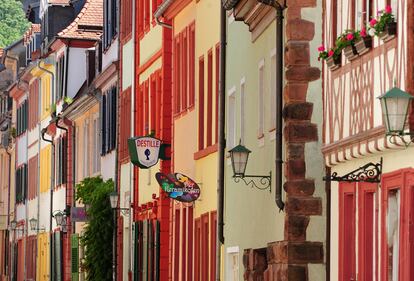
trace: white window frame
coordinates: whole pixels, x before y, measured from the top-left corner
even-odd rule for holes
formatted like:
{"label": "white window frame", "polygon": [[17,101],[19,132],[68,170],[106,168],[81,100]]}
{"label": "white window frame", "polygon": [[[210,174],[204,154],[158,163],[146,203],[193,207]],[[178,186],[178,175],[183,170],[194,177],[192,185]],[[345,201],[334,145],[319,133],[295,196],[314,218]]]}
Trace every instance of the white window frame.
{"label": "white window frame", "polygon": [[246,81],[245,77],[243,77],[240,82],[240,111],[239,109],[240,115],[240,126],[239,124],[240,130],[240,138],[241,144],[245,144],[245,130],[246,126],[245,122],[246,112],[245,101],[246,103],[246,97],[245,93],[246,89]]}
{"label": "white window frame", "polygon": [[[240,279],[240,251],[238,246],[234,246],[232,247],[228,247],[226,250],[226,265],[227,263],[226,270],[227,272],[225,281],[226,280],[231,281],[239,281]],[[237,259],[237,267],[235,268],[234,269],[232,261],[234,257],[234,255]]]}

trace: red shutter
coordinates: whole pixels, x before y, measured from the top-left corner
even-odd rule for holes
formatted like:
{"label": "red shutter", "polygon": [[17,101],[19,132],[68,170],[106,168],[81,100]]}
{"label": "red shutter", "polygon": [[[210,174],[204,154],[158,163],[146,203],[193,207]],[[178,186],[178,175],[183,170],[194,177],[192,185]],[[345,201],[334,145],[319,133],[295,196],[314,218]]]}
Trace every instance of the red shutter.
{"label": "red shutter", "polygon": [[377,244],[377,230],[374,229],[374,224],[375,216],[374,212],[375,200],[375,194],[377,185],[372,183],[364,183],[362,182],[358,184],[358,209],[359,219],[358,217],[359,225],[358,230],[359,234],[358,236],[359,245],[358,254],[359,274],[362,278],[361,280],[375,280],[374,275],[373,261],[374,259],[374,243]]}
{"label": "red shutter", "polygon": [[217,230],[217,213],[218,212],[214,211],[210,213],[211,228],[210,237],[210,263],[211,261],[210,268],[210,281],[215,281],[216,279],[216,255],[217,251],[216,244],[217,238],[216,240]]}
{"label": "red shutter", "polygon": [[193,105],[194,107],[195,99],[195,25],[193,22],[189,27],[189,105],[190,109]]}
{"label": "red shutter", "polygon": [[212,118],[213,114],[213,64],[212,50],[208,50],[208,83],[207,112],[207,147],[211,146],[212,144],[212,132],[213,122]]}
{"label": "red shutter", "polygon": [[194,248],[194,281],[201,281],[200,277],[201,271],[201,222],[201,218],[197,218],[195,221],[195,227]]}
{"label": "red shutter", "polygon": [[145,32],[149,31],[150,27],[150,0],[144,0],[145,4],[144,3],[145,7],[144,14],[145,12],[144,19],[144,30]]}
{"label": "red shutter", "polygon": [[339,187],[339,208],[340,212],[339,217],[339,281],[346,281],[356,279],[355,272],[355,208],[356,208],[355,201],[355,191],[356,183],[340,182]]}
{"label": "red shutter", "polygon": [[188,259],[187,266],[187,279],[185,280],[189,281],[193,280],[192,276],[193,272],[193,247],[194,229],[193,210],[193,206],[189,206],[188,209],[188,225],[187,238],[186,240],[188,245],[187,248],[187,261]]}
{"label": "red shutter", "polygon": [[199,146],[199,150],[205,149],[204,148],[204,58],[202,55],[199,60],[199,112],[199,125],[198,132],[199,142],[198,140]]}
{"label": "red shutter", "polygon": [[174,102],[175,100],[174,107],[174,111],[176,114],[180,113],[181,105],[181,82],[180,78],[181,66],[181,45],[180,36],[177,36],[175,40],[175,48],[174,53],[175,57],[174,62],[175,66],[174,75]]}
{"label": "red shutter", "polygon": [[149,80],[146,80],[144,86],[145,84],[144,91],[144,109],[145,113],[144,118],[144,128],[145,134],[149,134],[149,125],[150,127],[149,120],[149,84]]}
{"label": "red shutter", "polygon": [[216,81],[215,81],[216,94],[215,115],[215,143],[218,143],[218,122],[219,102],[219,86],[220,74],[219,76],[220,70],[220,47],[219,42],[216,46],[215,53],[215,62],[216,66],[215,70],[216,74],[215,77]]}
{"label": "red shutter", "polygon": [[179,278],[179,270],[180,250],[180,209],[176,209],[175,211],[175,215],[174,238],[174,281],[180,281]]}
{"label": "red shutter", "polygon": [[155,127],[156,129],[156,136],[160,137],[161,135],[161,97],[162,93],[161,89],[162,83],[161,76],[161,72],[157,70],[156,79],[156,119],[155,117],[156,123]]}
{"label": "red shutter", "polygon": [[207,213],[202,215],[201,219],[202,223],[201,236],[201,281],[208,281],[209,269],[209,214]]}
{"label": "red shutter", "polygon": [[182,45],[182,50],[181,54],[182,60],[181,58],[182,65],[181,70],[182,68],[181,78],[182,76],[181,83],[181,103],[182,101],[181,107],[181,111],[185,111],[188,107],[187,102],[187,97],[188,79],[187,74],[188,66],[187,61],[188,63],[188,42],[187,29],[186,27],[182,33],[182,41],[181,39]]}
{"label": "red shutter", "polygon": [[182,234],[181,232],[182,240],[182,244],[181,242],[182,249],[181,254],[182,252],[181,261],[181,272],[182,276],[181,281],[186,281],[186,273],[187,259],[186,261],[187,255],[187,249],[188,239],[187,241],[188,234],[187,213],[187,209],[183,207],[182,220]]}
{"label": "red shutter", "polygon": [[138,0],[137,3],[138,8],[137,6],[138,17],[137,21],[138,25],[137,27],[138,31],[138,35],[140,38],[143,34],[144,30],[144,1],[146,0]]}
{"label": "red shutter", "polygon": [[156,90],[157,92],[156,85],[156,81],[157,79],[156,74],[152,74],[151,77],[150,82],[151,80],[150,95],[150,103],[151,113],[150,111],[151,117],[151,121],[150,119],[151,127],[150,131],[156,133],[156,131],[158,128],[156,125],[156,101]]}
{"label": "red shutter", "polygon": [[120,113],[121,117],[120,128],[120,160],[123,161],[129,157],[127,141],[130,135],[131,125],[131,87],[129,87],[122,93],[120,101]]}

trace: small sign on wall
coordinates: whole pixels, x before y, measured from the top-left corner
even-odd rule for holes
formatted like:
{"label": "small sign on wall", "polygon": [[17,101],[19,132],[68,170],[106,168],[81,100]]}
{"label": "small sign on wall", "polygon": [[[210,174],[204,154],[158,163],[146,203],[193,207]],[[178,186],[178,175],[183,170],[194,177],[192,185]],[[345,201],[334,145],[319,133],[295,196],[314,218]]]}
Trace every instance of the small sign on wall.
{"label": "small sign on wall", "polygon": [[167,175],[162,173],[157,173],[155,176],[158,182],[161,187],[168,195],[171,198],[181,202],[192,202],[196,200],[200,197],[200,189],[196,182],[187,176],[183,174],[179,173],[171,174]]}

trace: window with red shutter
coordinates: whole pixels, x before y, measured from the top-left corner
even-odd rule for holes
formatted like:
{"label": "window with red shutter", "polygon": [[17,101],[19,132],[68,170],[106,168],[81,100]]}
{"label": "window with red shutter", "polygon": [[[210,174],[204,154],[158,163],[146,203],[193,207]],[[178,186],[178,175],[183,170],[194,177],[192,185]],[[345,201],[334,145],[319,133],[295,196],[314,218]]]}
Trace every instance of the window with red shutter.
{"label": "window with red shutter", "polygon": [[195,221],[195,226],[194,247],[194,281],[200,281],[201,269],[201,241],[202,237],[201,232],[201,218],[197,218]]}
{"label": "window with red shutter", "polygon": [[149,113],[150,108],[149,91],[149,80],[146,80],[144,86],[145,84],[144,91],[144,109],[145,113],[144,118],[144,130],[146,135],[148,135],[150,132]]}
{"label": "window with red shutter", "polygon": [[129,155],[127,141],[130,136],[131,124],[130,119],[131,121],[131,87],[129,87],[122,93],[121,98],[120,104],[121,108],[120,115],[121,115],[120,130],[120,142],[119,140],[120,146],[119,150],[120,152],[120,160],[123,161],[127,159]]}
{"label": "window with red shutter", "polygon": [[209,273],[209,214],[207,213],[202,215],[201,220],[202,225],[201,228],[201,280],[204,281],[210,280],[208,279]]}
{"label": "window with red shutter", "polygon": [[180,250],[180,209],[176,209],[175,212],[175,216],[174,235],[174,281],[180,281],[179,278],[179,270]]}
{"label": "window with red shutter", "polygon": [[219,101],[219,83],[220,77],[219,79],[220,65],[220,47],[219,42],[216,46],[215,53],[215,73],[215,89],[216,93],[215,98],[216,99],[215,106],[215,143],[218,143],[218,121]]}
{"label": "window with red shutter", "polygon": [[124,43],[129,39],[132,32],[132,0],[122,0],[121,5],[121,12],[122,14],[120,18],[121,32],[121,42]]}
{"label": "window with red shutter", "polygon": [[174,53],[175,57],[175,67],[174,74],[175,72],[174,81],[174,85],[175,93],[174,91],[175,111],[173,111],[177,114],[180,113],[181,107],[181,76],[181,47],[180,36],[177,36],[175,40],[175,49]]}
{"label": "window with red shutter", "polygon": [[189,106],[190,108],[194,106],[195,100],[195,23],[192,23],[189,27]]}
{"label": "window with red shutter", "polygon": [[211,223],[210,225],[211,229],[210,236],[210,279],[208,280],[215,281],[216,279],[216,255],[217,251],[216,246],[216,241],[217,217],[217,213],[218,212],[214,211],[210,213],[210,219]]}
{"label": "window with red shutter", "polygon": [[188,43],[187,28],[185,28],[181,34],[181,40],[182,44],[181,51],[181,58],[182,56],[181,63],[182,63],[181,70],[182,68],[181,75],[181,106],[181,111],[183,111],[187,109],[187,94],[188,82],[189,80],[187,76],[188,64],[187,66],[188,56]]}

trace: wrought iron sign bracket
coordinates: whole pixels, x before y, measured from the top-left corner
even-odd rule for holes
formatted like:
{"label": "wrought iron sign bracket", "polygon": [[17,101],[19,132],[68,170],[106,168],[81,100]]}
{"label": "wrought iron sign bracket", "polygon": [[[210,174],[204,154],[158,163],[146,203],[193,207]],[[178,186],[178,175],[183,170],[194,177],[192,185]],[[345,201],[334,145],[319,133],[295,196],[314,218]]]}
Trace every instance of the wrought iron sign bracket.
{"label": "wrought iron sign bracket", "polygon": [[348,182],[361,182],[380,183],[381,179],[382,169],[382,161],[383,163],[382,156],[379,163],[373,163],[371,162],[364,165],[347,174],[342,176],[338,176],[337,172],[332,173],[329,177],[323,177],[323,181],[336,181],[341,182],[339,181]]}
{"label": "wrought iron sign bracket", "polygon": [[[269,192],[271,192],[271,182],[272,176],[271,171],[270,171],[268,176],[254,175],[234,176],[233,175],[234,182],[238,183],[242,180],[245,184],[246,185],[252,187],[250,188],[255,188],[261,190],[265,190],[269,189]],[[246,179],[246,178],[251,178],[247,180]]]}

